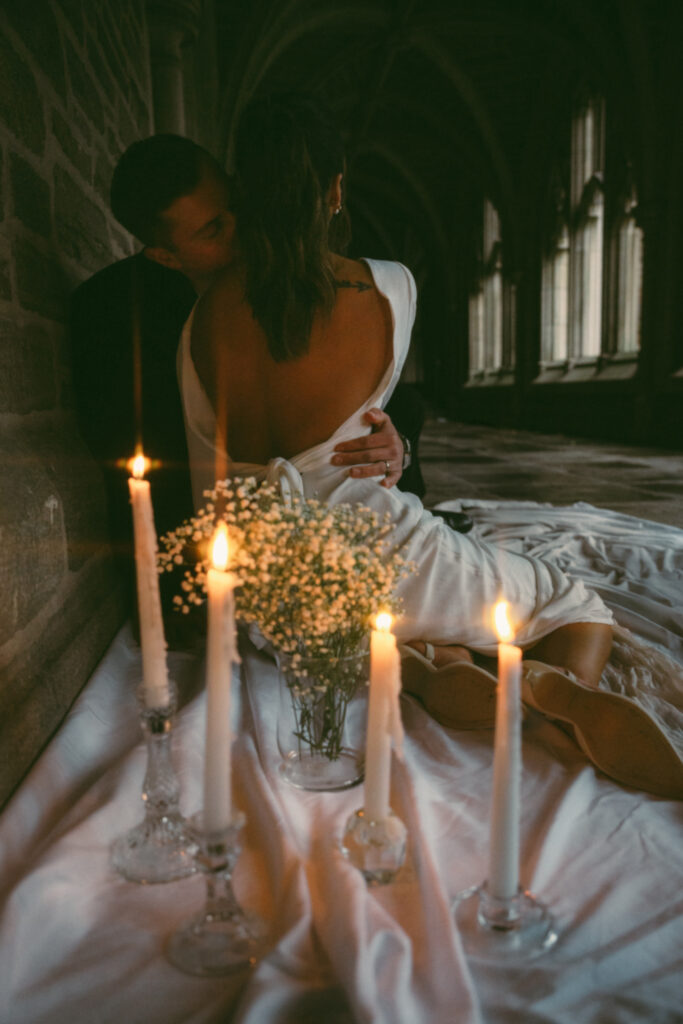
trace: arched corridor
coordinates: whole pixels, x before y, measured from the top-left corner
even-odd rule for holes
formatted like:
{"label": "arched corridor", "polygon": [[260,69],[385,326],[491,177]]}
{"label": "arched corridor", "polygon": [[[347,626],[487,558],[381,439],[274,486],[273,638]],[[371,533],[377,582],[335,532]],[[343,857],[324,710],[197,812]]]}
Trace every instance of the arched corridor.
{"label": "arched corridor", "polygon": [[[5,805],[59,728],[130,611],[130,596],[116,572],[107,515],[107,480],[118,480],[129,529],[124,450],[96,461],[78,417],[78,362],[74,357],[73,293],[102,270],[141,256],[141,246],[111,212],[110,187],[114,168],[131,143],[161,132],[192,138],[232,174],[234,133],[241,113],[252,99],[281,91],[307,92],[325,101],[341,127],[348,154],[342,201],[352,229],[349,255],[404,262],[418,283],[418,313],[403,380],[418,389],[429,415],[420,448],[429,506],[452,499],[585,503],[683,529],[683,81],[681,0],[202,0],[0,0],[0,809]],[[146,402],[118,348],[98,326],[88,344],[102,379],[115,364],[125,382],[126,401],[107,411],[109,432],[139,428],[130,409]],[[129,350],[139,342],[130,309],[113,294],[99,321],[115,333],[123,321]],[[182,324],[197,295],[188,279],[159,303]],[[177,330],[172,329],[157,378],[172,382],[185,442],[176,373]]]}

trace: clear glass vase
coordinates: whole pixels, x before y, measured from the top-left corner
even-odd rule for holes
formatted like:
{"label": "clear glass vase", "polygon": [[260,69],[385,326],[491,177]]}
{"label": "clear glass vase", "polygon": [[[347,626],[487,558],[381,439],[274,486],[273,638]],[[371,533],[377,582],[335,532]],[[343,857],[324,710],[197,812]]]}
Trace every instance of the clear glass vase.
{"label": "clear glass vase", "polygon": [[369,670],[369,652],[365,644],[350,653],[338,656],[311,657],[278,653],[280,696],[277,735],[278,749],[282,758],[280,774],[292,785],[305,790],[330,791],[346,789],[363,780]]}

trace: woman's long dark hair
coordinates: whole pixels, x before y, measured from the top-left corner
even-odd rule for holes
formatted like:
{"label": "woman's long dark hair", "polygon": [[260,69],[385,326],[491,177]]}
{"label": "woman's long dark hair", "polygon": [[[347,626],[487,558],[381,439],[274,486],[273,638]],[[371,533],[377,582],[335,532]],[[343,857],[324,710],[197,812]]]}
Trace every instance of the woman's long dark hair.
{"label": "woman's long dark hair", "polygon": [[[293,359],[307,351],[314,315],[331,313],[336,294],[329,252],[331,226],[327,195],[334,178],[345,169],[342,138],[328,114],[306,97],[285,95],[253,102],[242,114],[235,139],[235,213],[240,252],[246,271],[246,297],[254,315],[266,334],[270,353],[277,362]],[[333,217],[334,227],[341,218]]]}

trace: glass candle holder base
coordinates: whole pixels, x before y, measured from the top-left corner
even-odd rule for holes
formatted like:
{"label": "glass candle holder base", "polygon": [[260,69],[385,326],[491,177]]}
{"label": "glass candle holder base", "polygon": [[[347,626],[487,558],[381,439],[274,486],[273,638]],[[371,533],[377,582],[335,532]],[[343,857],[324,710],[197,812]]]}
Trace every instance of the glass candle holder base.
{"label": "glass candle holder base", "polygon": [[117,839],[111,846],[110,861],[113,868],[128,881],[144,884],[162,883],[187,877],[196,871],[195,857],[197,846],[187,833],[187,821],[179,814],[153,820],[145,820]]}
{"label": "glass candle holder base", "polygon": [[547,907],[530,893],[520,888],[515,896],[509,899],[497,899],[488,892],[487,883],[459,892],[455,898],[455,918],[467,955],[476,960],[496,962],[506,961],[513,962],[535,958],[551,949],[556,943],[558,935],[555,919]]}
{"label": "glass candle holder base", "polygon": [[113,868],[128,881],[144,884],[164,883],[194,874],[197,845],[189,833],[187,823],[179,810],[180,785],[172,763],[172,738],[174,718],[177,704],[175,687],[169,683],[169,699],[166,704],[154,707],[146,705],[146,692],[143,686],[138,692],[142,730],[146,741],[147,765],[142,790],[142,796],[145,812],[144,820],[113,842],[110,851],[110,862]]}
{"label": "glass candle holder base", "polygon": [[207,888],[206,902],[202,911],[185,923],[170,936],[166,946],[166,956],[173,965],[186,973],[199,976],[219,976],[252,968],[262,956],[267,935],[266,925],[257,915],[243,910],[237,902],[232,888],[231,877],[240,852],[238,838],[245,819],[242,813],[236,815],[227,828],[217,832],[203,832],[200,814],[193,819],[193,831],[198,843],[197,866],[205,873]]}
{"label": "glass candle holder base", "polygon": [[364,809],[359,809],[351,815],[347,821],[340,844],[340,848],[345,857],[361,872],[369,884],[386,884],[392,882],[405,862],[407,839],[407,829],[403,822],[390,810],[388,816],[382,820],[375,821],[368,819]]}

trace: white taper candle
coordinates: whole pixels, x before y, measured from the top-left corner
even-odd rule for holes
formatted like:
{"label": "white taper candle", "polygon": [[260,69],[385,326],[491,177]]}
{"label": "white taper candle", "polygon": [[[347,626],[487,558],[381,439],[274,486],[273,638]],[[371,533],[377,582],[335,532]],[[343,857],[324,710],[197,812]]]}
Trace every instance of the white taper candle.
{"label": "white taper candle", "polygon": [[207,575],[208,618],[207,636],[206,697],[206,740],[204,770],[204,792],[203,825],[206,832],[218,832],[226,828],[231,820],[231,696],[232,664],[239,661],[235,637],[234,594],[237,578],[233,573],[225,571],[228,559],[227,544],[227,530],[224,523],[219,525],[212,544],[212,558],[214,567],[209,569]]}
{"label": "white taper candle", "polygon": [[370,652],[370,684],[366,749],[364,796],[364,809],[368,820],[382,821],[389,815],[391,748],[391,738],[400,687],[400,661],[395,637],[390,630],[392,620],[390,615],[383,613],[377,617],[377,628],[372,630]]}
{"label": "white taper candle", "polygon": [[140,640],[142,655],[143,688],[145,703],[150,707],[166,707],[170,699],[166,658],[166,647],[161,606],[157,565],[157,542],[149,481],[142,479],[148,461],[141,453],[127,463],[133,475],[128,480],[133,520]]}
{"label": "white taper candle", "polygon": [[499,611],[500,606],[507,603],[501,602],[496,607],[496,619],[501,640],[498,650],[498,682],[494,753],[494,771],[491,816],[488,888],[493,898],[507,900],[516,896],[519,886],[519,847],[521,760],[521,712],[520,689],[522,650],[517,647],[501,641],[512,638],[512,629],[507,625],[506,609]]}

